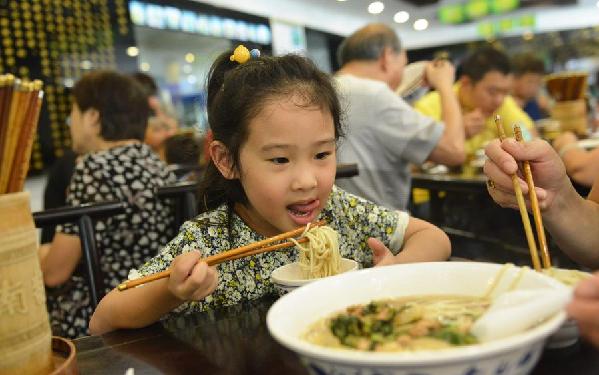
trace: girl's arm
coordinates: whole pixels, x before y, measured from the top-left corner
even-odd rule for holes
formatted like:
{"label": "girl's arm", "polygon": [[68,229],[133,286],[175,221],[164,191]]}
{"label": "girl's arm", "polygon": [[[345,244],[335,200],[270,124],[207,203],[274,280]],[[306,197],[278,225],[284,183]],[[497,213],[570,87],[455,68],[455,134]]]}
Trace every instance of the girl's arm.
{"label": "girl's arm", "polygon": [[371,237],[368,241],[369,246],[373,251],[373,261],[376,266],[404,263],[408,263],[432,261],[443,261],[448,259],[451,253],[451,244],[446,234],[440,229],[432,224],[416,218],[410,217],[406,229],[404,236],[404,244],[401,252],[395,255],[379,240]]}
{"label": "girl's arm", "polygon": [[444,261],[448,259],[451,254],[451,244],[447,235],[439,228],[432,224],[420,219],[410,217],[404,236],[404,243],[402,251],[395,255],[395,263],[407,263],[431,261]]}
{"label": "girl's arm", "polygon": [[161,279],[130,290],[123,291],[113,290],[103,298],[91,318],[89,328],[92,335],[98,335],[121,328],[140,328],[151,324],[157,321],[164,315],[188,300],[201,300],[214,291],[218,282],[217,271],[209,266],[204,262],[198,263],[200,252],[193,251],[176,256],[171,265],[171,273],[169,279]]}

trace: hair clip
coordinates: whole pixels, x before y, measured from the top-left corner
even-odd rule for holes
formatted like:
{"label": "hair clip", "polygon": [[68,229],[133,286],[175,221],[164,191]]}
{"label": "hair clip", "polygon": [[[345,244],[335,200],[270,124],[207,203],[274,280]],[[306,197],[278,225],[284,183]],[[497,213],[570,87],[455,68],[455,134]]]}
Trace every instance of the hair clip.
{"label": "hair clip", "polygon": [[260,57],[260,51],[257,49],[253,49],[250,51],[243,45],[239,45],[235,49],[230,57],[230,61],[235,61],[239,63],[239,64],[243,64],[247,62],[251,58],[255,59]]}

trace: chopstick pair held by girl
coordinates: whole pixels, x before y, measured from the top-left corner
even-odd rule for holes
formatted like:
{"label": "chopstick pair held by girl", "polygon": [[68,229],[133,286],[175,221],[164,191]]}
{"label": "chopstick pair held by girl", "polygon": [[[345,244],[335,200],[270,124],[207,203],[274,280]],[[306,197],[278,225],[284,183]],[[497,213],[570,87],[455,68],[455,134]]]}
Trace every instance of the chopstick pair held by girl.
{"label": "chopstick pair held by girl", "polygon": [[185,223],[176,237],[155,257],[139,269],[131,272],[130,276],[146,276],[171,267],[172,271],[169,277],[121,292],[114,289],[101,301],[90,322],[91,333],[98,334],[120,328],[142,327],[174,314],[191,313],[258,298],[275,291],[269,276],[275,268],[296,261],[297,252],[292,250],[269,252],[219,264],[219,274],[199,259],[322,220],[339,233],[341,256],[357,260],[363,267],[409,262],[444,260],[450,255],[450,244],[446,235],[432,224],[410,217],[407,213],[387,209],[334,187],[337,142],[342,134],[340,104],[329,77],[307,59],[293,55],[278,57],[254,57],[244,63],[237,62],[239,46],[235,53],[224,53],[213,63],[208,80],[208,119],[215,138],[210,145],[211,162],[206,170],[199,198],[202,213],[194,219]]}

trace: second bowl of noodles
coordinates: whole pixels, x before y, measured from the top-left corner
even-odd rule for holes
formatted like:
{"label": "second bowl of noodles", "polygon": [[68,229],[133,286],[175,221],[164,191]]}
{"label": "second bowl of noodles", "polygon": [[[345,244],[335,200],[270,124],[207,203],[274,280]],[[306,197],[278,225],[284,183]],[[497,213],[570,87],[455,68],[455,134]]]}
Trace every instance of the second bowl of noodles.
{"label": "second bowl of noodles", "polygon": [[[313,282],[329,275],[314,278],[309,276],[309,271],[299,262],[294,262],[275,269],[270,276],[279,293],[283,294],[291,291],[303,285]],[[359,264],[354,260],[346,258],[340,258],[340,265],[337,274],[343,273],[356,270],[359,268]]]}

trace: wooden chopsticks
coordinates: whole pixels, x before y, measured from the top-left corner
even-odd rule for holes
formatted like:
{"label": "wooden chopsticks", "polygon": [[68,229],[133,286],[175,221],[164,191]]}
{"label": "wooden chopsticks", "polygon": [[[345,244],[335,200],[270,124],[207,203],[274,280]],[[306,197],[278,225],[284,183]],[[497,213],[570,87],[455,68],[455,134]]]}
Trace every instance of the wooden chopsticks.
{"label": "wooden chopsticks", "polygon": [[[541,247],[543,268],[550,268],[551,264],[543,224],[531,170],[530,165],[528,161],[524,161],[521,168],[529,189],[529,193],[534,221],[540,248]],[[535,240],[529,218],[523,194],[516,174],[511,175],[513,186],[526,235],[533,266],[537,272],[541,270],[541,265]],[[506,138],[505,132],[499,115],[496,115],[495,120],[501,142]],[[514,132],[517,141],[523,143],[522,131],[518,125],[514,125]]]}
{"label": "wooden chopsticks", "polygon": [[[302,227],[247,245],[233,249],[217,254],[199,260],[205,262],[210,266],[215,265],[229,260],[233,260],[262,253],[274,251],[284,248],[295,246],[295,242],[291,241],[270,245],[271,244],[283,240],[292,238],[302,234],[307,227]],[[122,291],[153,281],[168,277],[171,272],[170,268],[164,271],[133,280],[130,280],[119,285],[117,290]],[[325,225],[326,221],[322,220],[310,225],[310,228]],[[305,237],[295,240],[299,243],[303,243],[309,240]]]}

